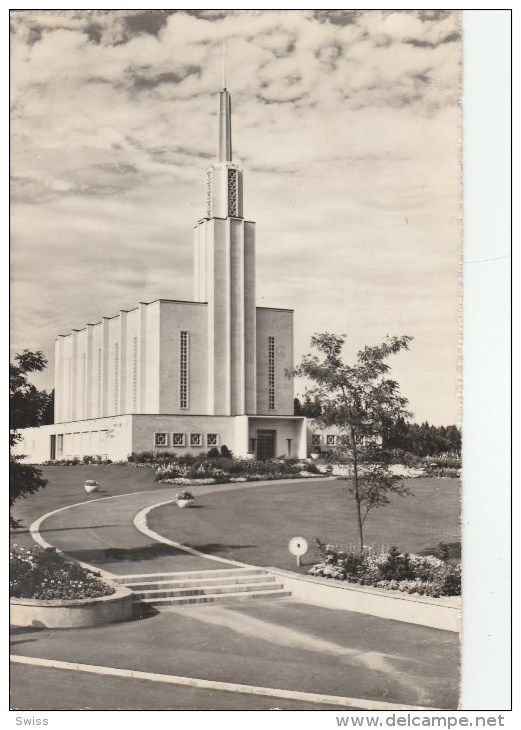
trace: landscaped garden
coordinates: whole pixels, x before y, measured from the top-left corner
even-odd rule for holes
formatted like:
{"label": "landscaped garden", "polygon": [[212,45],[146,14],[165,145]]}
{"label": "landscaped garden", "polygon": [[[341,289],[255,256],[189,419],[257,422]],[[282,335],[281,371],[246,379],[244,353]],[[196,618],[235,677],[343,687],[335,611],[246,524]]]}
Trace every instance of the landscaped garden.
{"label": "landscaped garden", "polygon": [[[203,494],[196,502],[197,509],[179,510],[175,504],[153,510],[149,515],[149,526],[160,534],[185,545],[219,556],[261,566],[273,566],[307,573],[312,565],[322,562],[322,556],[315,538],[348,551],[357,541],[357,525],[353,501],[345,492],[346,480],[322,482],[311,479],[309,483],[287,484]],[[450,558],[460,558],[460,483],[458,479],[438,478],[407,479],[407,484],[414,496],[392,499],[387,507],[373,510],[365,528],[366,543],[376,553],[395,544],[403,552],[423,555],[436,553],[439,542],[447,544]],[[303,536],[311,548],[302,559],[300,569],[288,551],[288,541],[295,536]]]}

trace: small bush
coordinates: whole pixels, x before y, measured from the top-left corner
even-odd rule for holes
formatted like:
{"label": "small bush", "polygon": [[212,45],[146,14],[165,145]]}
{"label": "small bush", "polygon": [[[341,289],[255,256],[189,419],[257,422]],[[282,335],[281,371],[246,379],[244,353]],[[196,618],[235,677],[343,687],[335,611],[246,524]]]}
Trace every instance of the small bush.
{"label": "small bush", "polygon": [[220,451],[222,457],[231,459],[233,458],[233,454],[229,448],[225,445],[222,445]]}
{"label": "small bush", "polygon": [[37,547],[28,549],[21,546],[13,545],[10,555],[10,596],[17,598],[31,598],[44,600],[55,599],[77,599],[101,597],[113,594],[116,590],[102,582],[100,574],[86,569],[79,564],[67,560],[53,548],[44,549]]}

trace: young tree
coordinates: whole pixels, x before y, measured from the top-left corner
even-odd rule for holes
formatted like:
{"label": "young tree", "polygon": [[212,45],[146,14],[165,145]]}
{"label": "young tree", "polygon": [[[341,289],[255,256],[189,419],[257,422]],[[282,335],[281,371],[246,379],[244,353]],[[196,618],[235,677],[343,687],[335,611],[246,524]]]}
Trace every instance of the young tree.
{"label": "young tree", "polygon": [[[363,530],[366,519],[371,510],[389,504],[389,495],[405,496],[410,494],[399,478],[392,474],[379,454],[382,450],[376,443],[383,433],[400,418],[407,418],[410,414],[406,411],[407,399],[400,395],[399,384],[388,376],[390,368],[387,361],[390,356],[408,348],[412,338],[408,336],[387,337],[382,344],[365,348],[359,352],[353,365],[346,364],[341,357],[345,337],[323,332],[312,337],[311,346],[319,351],[319,356],[308,354],[292,373],[297,376],[305,377],[313,384],[308,392],[322,407],[315,420],[324,427],[336,426],[343,436],[346,450],[352,464],[352,478],[347,489],[354,499],[358,526],[360,552],[364,549]],[[367,447],[372,451],[372,463],[362,466],[361,462],[367,460]]]}
{"label": "young tree", "polygon": [[[28,379],[27,375],[32,372],[42,371],[47,366],[47,361],[42,352],[32,352],[25,350],[15,356],[15,363],[10,364],[10,433],[9,437],[10,449],[21,438],[16,429],[40,425],[49,407],[49,395],[44,391],[39,391]],[[47,482],[42,476],[41,471],[30,465],[20,463],[23,456],[16,456],[10,453],[9,504],[11,508],[18,499],[33,493],[46,486]],[[15,528],[19,524],[10,515],[10,525]]]}

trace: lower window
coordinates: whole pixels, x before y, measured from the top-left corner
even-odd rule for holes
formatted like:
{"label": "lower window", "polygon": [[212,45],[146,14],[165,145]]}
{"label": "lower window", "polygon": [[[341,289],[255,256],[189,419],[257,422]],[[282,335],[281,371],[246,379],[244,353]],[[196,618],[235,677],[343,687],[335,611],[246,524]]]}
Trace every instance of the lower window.
{"label": "lower window", "polygon": [[319,434],[313,434],[312,437],[312,445],[315,446],[320,446],[321,444],[321,435]]}
{"label": "lower window", "polygon": [[336,440],[336,436],[334,435],[326,435],[326,445],[329,446],[335,446]]}
{"label": "lower window", "polygon": [[155,447],[164,447],[168,445],[168,434],[164,432],[156,432],[154,435],[154,443]]}
{"label": "lower window", "polygon": [[199,447],[203,445],[203,439],[202,434],[198,433],[191,433],[190,436],[190,446],[195,447]]}
{"label": "lower window", "polygon": [[210,447],[218,446],[219,438],[218,439],[218,434],[207,434],[206,439],[206,445]]}
{"label": "lower window", "polygon": [[185,434],[183,433],[172,433],[172,446],[184,447],[186,442],[185,439]]}

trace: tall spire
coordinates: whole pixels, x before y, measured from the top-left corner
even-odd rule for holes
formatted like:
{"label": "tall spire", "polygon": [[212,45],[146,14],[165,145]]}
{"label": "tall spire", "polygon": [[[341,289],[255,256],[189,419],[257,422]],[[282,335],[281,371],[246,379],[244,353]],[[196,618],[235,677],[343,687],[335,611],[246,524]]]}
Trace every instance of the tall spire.
{"label": "tall spire", "polygon": [[226,45],[223,41],[223,89],[219,94],[219,107],[218,111],[219,123],[218,158],[218,162],[232,162],[232,156],[231,119],[231,99],[230,95],[226,89]]}
{"label": "tall spire", "polygon": [[224,40],[223,43],[223,70],[222,68],[223,74],[223,89],[226,90],[226,40]]}

